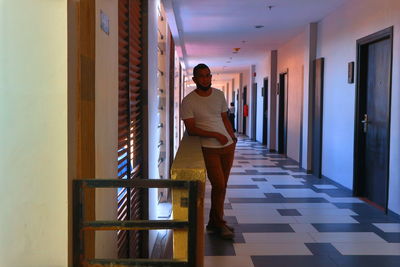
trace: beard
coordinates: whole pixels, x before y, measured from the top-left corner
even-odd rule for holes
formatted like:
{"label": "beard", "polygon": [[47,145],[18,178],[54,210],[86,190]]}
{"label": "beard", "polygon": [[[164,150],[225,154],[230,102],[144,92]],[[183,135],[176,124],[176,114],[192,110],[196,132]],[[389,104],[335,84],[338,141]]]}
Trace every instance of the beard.
{"label": "beard", "polygon": [[199,89],[203,91],[208,91],[206,90],[210,89],[211,85],[211,83],[207,86],[203,86],[199,84],[197,84],[197,89]]}

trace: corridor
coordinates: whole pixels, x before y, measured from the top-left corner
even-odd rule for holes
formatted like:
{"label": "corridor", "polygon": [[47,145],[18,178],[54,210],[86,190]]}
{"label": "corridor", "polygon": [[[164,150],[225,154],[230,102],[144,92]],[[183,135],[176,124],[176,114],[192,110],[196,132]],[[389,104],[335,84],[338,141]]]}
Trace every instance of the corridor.
{"label": "corridor", "polygon": [[[123,180],[120,187],[130,180],[181,180],[192,179],[185,172],[195,170],[198,180],[205,180],[205,167],[202,161],[201,144],[197,139],[187,147],[182,146],[185,130],[181,109],[183,99],[197,88],[192,69],[201,62],[210,67],[211,87],[222,91],[234,120],[235,128],[241,135],[227,193],[225,217],[237,230],[234,241],[223,241],[205,232],[205,267],[290,266],[351,266],[370,267],[400,266],[400,0],[394,0],[60,0],[54,1],[0,0],[0,114],[1,136],[0,141],[0,267],[80,267],[74,262],[96,259],[131,261],[142,258],[156,260],[172,251],[174,261],[188,260],[184,250],[173,250],[173,245],[156,229],[142,235],[124,230],[138,230],[133,225],[139,220],[151,221],[168,218],[171,213],[171,190],[165,188],[143,191],[110,189],[85,194],[87,217],[73,204],[77,197],[76,180]],[[99,234],[78,235],[79,218],[87,220],[110,220],[125,231],[103,231]],[[171,176],[171,168],[179,155],[196,154],[199,160],[195,161],[186,156],[181,175]],[[206,220],[210,202],[209,185],[205,205]]]}
{"label": "corridor", "polygon": [[[386,216],[379,210],[352,196],[351,191],[328,179],[318,179],[306,174],[303,169],[299,169],[295,162],[276,153],[270,153],[266,147],[257,142],[242,138],[239,142],[235,154],[235,159],[230,178],[225,203],[225,215],[229,225],[235,226],[235,241],[222,240],[211,234],[205,234],[205,267],[227,266],[232,267],[283,267],[287,266],[296,267],[321,267],[346,266],[379,267],[400,266],[400,217],[392,214]],[[208,182],[205,199],[205,222],[207,222],[210,203],[210,186]]]}

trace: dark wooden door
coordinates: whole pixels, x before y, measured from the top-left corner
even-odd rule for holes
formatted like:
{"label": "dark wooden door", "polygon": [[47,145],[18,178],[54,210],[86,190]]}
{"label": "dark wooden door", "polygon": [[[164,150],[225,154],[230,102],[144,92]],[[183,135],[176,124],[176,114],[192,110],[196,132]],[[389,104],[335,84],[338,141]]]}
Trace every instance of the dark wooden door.
{"label": "dark wooden door", "polygon": [[[356,160],[360,162],[356,166],[357,181],[356,190],[357,195],[364,197],[384,209],[387,209],[388,193],[390,130],[390,111],[391,79],[392,57],[392,32],[390,29],[378,33],[367,38],[365,43],[359,40],[359,60],[358,64],[360,73],[359,75],[357,115],[356,141],[358,141],[356,155]],[[373,36],[376,36],[376,40],[373,40]]]}
{"label": "dark wooden door", "polygon": [[263,137],[262,141],[263,145],[267,145],[268,133],[268,95],[269,91],[268,84],[268,78],[264,78],[263,85],[262,94],[263,92]]}
{"label": "dark wooden door", "polygon": [[253,89],[251,93],[252,97],[252,117],[251,115],[252,128],[251,139],[255,141],[256,140],[257,122],[257,83],[254,83],[253,85]]}
{"label": "dark wooden door", "polygon": [[286,155],[287,153],[287,98],[287,73],[281,73],[279,76],[279,106],[278,133],[278,153]]}
{"label": "dark wooden door", "polygon": [[383,207],[385,206],[386,192],[387,182],[384,173],[388,172],[387,167],[388,153],[387,149],[388,137],[388,98],[390,58],[389,52],[390,50],[390,40],[388,39],[369,45],[368,50],[367,94],[366,99],[367,103],[365,117],[368,121],[366,127],[365,161],[366,169],[365,175],[366,183],[366,197],[372,201]]}
{"label": "dark wooden door", "polygon": [[323,91],[324,69],[324,58],[321,58],[314,60],[313,64],[314,72],[314,79],[312,99],[312,163],[311,161],[312,174],[320,178],[322,173],[322,142],[323,108]]}
{"label": "dark wooden door", "polygon": [[[246,85],[243,89],[243,106],[242,110],[244,110],[244,106],[247,105],[247,89]],[[247,118],[248,117],[244,116],[244,111],[243,113],[243,131],[242,131],[245,136],[246,134],[246,126]]]}

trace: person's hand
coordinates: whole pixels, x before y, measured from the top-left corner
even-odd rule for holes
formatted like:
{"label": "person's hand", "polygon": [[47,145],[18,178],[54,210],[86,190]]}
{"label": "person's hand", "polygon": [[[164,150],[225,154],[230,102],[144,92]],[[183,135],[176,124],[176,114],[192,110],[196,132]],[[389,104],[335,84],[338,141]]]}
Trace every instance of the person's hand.
{"label": "person's hand", "polygon": [[220,143],[221,145],[225,145],[228,141],[228,139],[225,135],[221,134],[218,134],[216,138]]}
{"label": "person's hand", "polygon": [[238,141],[237,137],[232,137],[233,142],[235,143],[239,142]]}

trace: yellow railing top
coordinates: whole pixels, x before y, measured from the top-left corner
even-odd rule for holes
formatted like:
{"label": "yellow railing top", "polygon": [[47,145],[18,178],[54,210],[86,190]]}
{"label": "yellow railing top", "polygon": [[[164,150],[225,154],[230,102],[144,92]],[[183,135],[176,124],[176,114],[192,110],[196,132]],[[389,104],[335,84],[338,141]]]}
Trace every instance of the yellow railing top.
{"label": "yellow railing top", "polygon": [[206,178],[206,170],[199,137],[193,136],[189,136],[185,134],[180,143],[180,145],[171,168],[171,179],[176,180],[197,180],[205,182]]}

